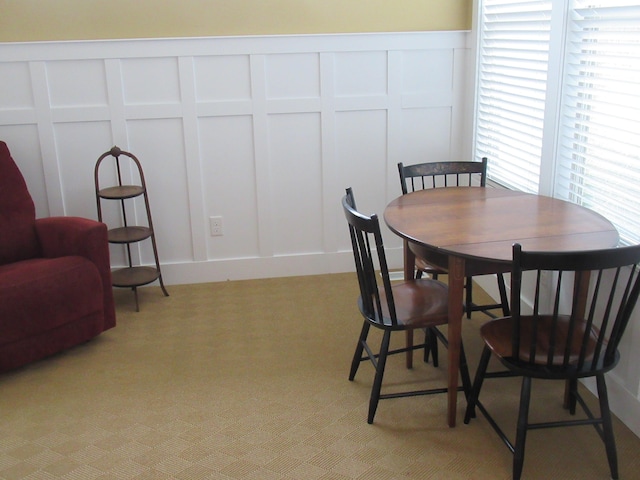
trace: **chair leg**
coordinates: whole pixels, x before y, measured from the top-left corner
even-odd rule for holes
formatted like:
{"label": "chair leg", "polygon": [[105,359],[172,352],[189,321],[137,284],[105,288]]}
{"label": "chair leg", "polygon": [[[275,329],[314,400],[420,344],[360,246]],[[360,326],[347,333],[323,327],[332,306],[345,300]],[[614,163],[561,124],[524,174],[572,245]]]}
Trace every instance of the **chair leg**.
{"label": "chair leg", "polygon": [[366,321],[364,321],[352,361],[349,377],[350,382],[354,380],[356,373],[361,362],[364,348],[364,344],[366,341],[370,327],[370,324]]}
{"label": "chair leg", "polygon": [[459,366],[465,398],[468,399],[471,393],[471,389],[472,389],[469,371],[463,344],[461,342],[460,349],[460,364]]}
{"label": "chair leg", "polygon": [[491,351],[486,345],[482,352],[471,391],[468,397],[468,402],[464,420],[465,425],[469,423],[470,419],[475,417],[475,407],[484,379],[485,374],[491,357]]}
{"label": "chair leg", "polygon": [[502,306],[503,316],[509,316],[510,314],[509,300],[506,291],[506,287],[504,278],[504,274],[497,274],[497,278],[500,298],[501,304]]}
{"label": "chair leg", "polygon": [[439,367],[438,352],[438,341],[437,336],[431,328],[427,328],[425,331],[425,343],[426,345],[424,351],[424,362],[428,363],[430,353],[433,360],[434,367]]}
{"label": "chair leg", "polygon": [[[410,348],[413,347],[413,330],[406,330],[406,346],[408,349],[406,353],[406,369],[412,369],[413,365],[413,350]],[[423,275],[423,270],[417,269],[414,273],[414,279],[421,279]],[[429,353],[425,348],[424,357],[424,361],[427,362]]]}
{"label": "chair leg", "polygon": [[406,364],[406,369],[412,369],[413,363],[413,349],[412,351],[414,334],[413,330],[406,330],[405,334],[406,336],[406,346],[407,350],[405,354]]}
{"label": "chair leg", "polygon": [[577,391],[578,383],[577,379],[572,379],[567,381],[568,397],[567,400],[567,407],[571,415],[575,415],[576,411],[577,399]]}
{"label": "chair leg", "polygon": [[523,467],[525,447],[528,424],[528,416],[530,401],[531,389],[532,381],[531,377],[523,377],[522,382],[520,404],[517,426],[516,439],[514,447],[513,470],[513,480],[519,480],[521,477]]}
{"label": "chair leg", "polygon": [[488,311],[501,306],[503,316],[509,316],[510,314],[509,301],[503,274],[497,274],[497,278],[500,300],[500,304],[482,305],[478,306],[473,303],[473,295],[472,291],[473,287],[473,281],[472,277],[466,277],[465,290],[466,294],[465,299],[465,307],[466,317],[470,319],[473,311],[480,311],[493,318],[498,317]]}
{"label": "chair leg", "polygon": [[472,282],[472,277],[466,277],[465,291],[466,293],[465,308],[467,319],[470,319],[473,309],[473,305]]}
{"label": "chair leg", "polygon": [[[427,364],[430,352],[434,362],[434,366],[438,367],[438,351],[437,340],[434,335],[429,338],[429,328],[425,332],[425,343],[428,347],[425,347],[423,360]],[[411,369],[413,364],[413,353],[410,349],[406,354],[407,357],[406,362],[407,369]],[[407,338],[407,347],[413,347],[413,331],[409,330],[406,332]],[[415,279],[420,279],[423,275],[423,270],[416,270],[415,275]],[[438,276],[437,272],[430,275],[432,279],[437,280]],[[408,340],[410,336],[411,341]]]}
{"label": "chair leg", "polygon": [[134,294],[135,303],[136,307],[136,312],[138,312],[140,311],[139,306],[138,294],[137,289],[136,287],[132,287],[132,290]]}
{"label": "chair leg", "polygon": [[368,423],[372,425],[379,400],[384,372],[390,341],[391,331],[385,329],[380,349],[376,368],[376,372],[371,393],[370,400],[368,418]]}
{"label": "chair leg", "polygon": [[597,387],[603,425],[604,441],[612,479],[618,479],[618,469],[616,448],[611,415],[609,407],[608,396],[604,374],[600,374],[596,376],[597,383]]}

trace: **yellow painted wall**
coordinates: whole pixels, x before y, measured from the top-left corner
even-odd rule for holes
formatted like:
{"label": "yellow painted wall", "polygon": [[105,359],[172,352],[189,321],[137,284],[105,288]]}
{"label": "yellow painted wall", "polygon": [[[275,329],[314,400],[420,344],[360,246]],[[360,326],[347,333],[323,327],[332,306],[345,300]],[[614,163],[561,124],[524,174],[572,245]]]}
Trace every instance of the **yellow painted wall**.
{"label": "yellow painted wall", "polygon": [[468,30],[471,25],[472,0],[0,0],[0,42],[182,37],[375,32],[439,31],[448,30]]}

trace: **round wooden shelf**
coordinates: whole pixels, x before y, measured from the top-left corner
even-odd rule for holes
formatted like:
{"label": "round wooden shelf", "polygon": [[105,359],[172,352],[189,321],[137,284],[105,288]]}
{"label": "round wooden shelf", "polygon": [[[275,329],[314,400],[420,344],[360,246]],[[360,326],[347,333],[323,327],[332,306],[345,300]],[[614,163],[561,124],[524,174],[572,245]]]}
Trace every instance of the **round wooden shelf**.
{"label": "round wooden shelf", "polygon": [[127,243],[138,242],[148,238],[153,234],[149,227],[137,226],[129,226],[127,227],[121,227],[108,230],[108,241],[111,243]]}
{"label": "round wooden shelf", "polygon": [[121,186],[117,186],[105,188],[100,190],[98,194],[101,198],[110,199],[119,199],[132,198],[143,194],[145,190],[142,186],[136,185],[123,185]]}
{"label": "round wooden shelf", "polygon": [[159,270],[153,267],[139,266],[134,267],[129,267],[118,269],[112,271],[112,285],[116,287],[127,287],[131,288],[148,284],[158,279],[160,276]]}

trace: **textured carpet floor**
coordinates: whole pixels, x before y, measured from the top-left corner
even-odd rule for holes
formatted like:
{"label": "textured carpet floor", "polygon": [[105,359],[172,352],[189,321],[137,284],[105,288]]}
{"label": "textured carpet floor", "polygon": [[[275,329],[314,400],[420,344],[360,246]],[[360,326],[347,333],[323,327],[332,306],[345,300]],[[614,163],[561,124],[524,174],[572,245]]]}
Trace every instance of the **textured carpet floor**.
{"label": "textured carpet floor", "polygon": [[[140,289],[140,312],[135,312],[132,292],[117,289],[118,326],[92,341],[51,358],[0,377],[0,478],[13,480],[82,479],[324,479],[364,480],[417,479],[511,479],[511,456],[481,416],[467,425],[462,424],[463,399],[460,395],[458,427],[451,429],[446,426],[446,395],[380,401],[374,425],[365,423],[373,368],[363,363],[354,382],[347,381],[350,360],[362,322],[355,304],[357,286],[354,274],[332,275],[167,287],[171,297],[164,297],[157,286]],[[592,427],[579,428],[533,432],[529,435],[523,479],[609,479],[604,448]],[[404,369],[402,357],[389,360],[384,388],[445,384],[446,355],[443,349],[438,370],[416,358],[414,370]],[[622,479],[639,478],[640,440],[617,420],[615,426]],[[517,412],[518,383],[501,382],[498,386],[486,385],[485,403],[510,422]],[[532,417],[543,413],[561,416],[562,385],[533,385],[536,399]],[[464,323],[465,346],[474,371],[480,346],[477,329],[484,316]]]}

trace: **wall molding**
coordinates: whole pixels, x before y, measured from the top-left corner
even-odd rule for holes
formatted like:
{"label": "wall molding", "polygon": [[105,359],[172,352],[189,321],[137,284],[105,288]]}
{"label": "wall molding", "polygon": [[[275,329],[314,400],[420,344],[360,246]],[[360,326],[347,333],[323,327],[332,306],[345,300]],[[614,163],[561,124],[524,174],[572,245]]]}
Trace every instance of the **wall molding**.
{"label": "wall molding", "polygon": [[93,58],[91,59],[127,58],[178,57],[187,53],[192,56],[237,55],[249,53],[266,55],[316,52],[320,53],[346,51],[354,52],[400,50],[418,50],[438,48],[469,48],[469,31],[431,31],[429,32],[383,33],[321,34],[291,35],[241,36],[199,37],[143,39],[31,42],[0,43],[0,56],[3,62],[14,61],[58,61]]}

